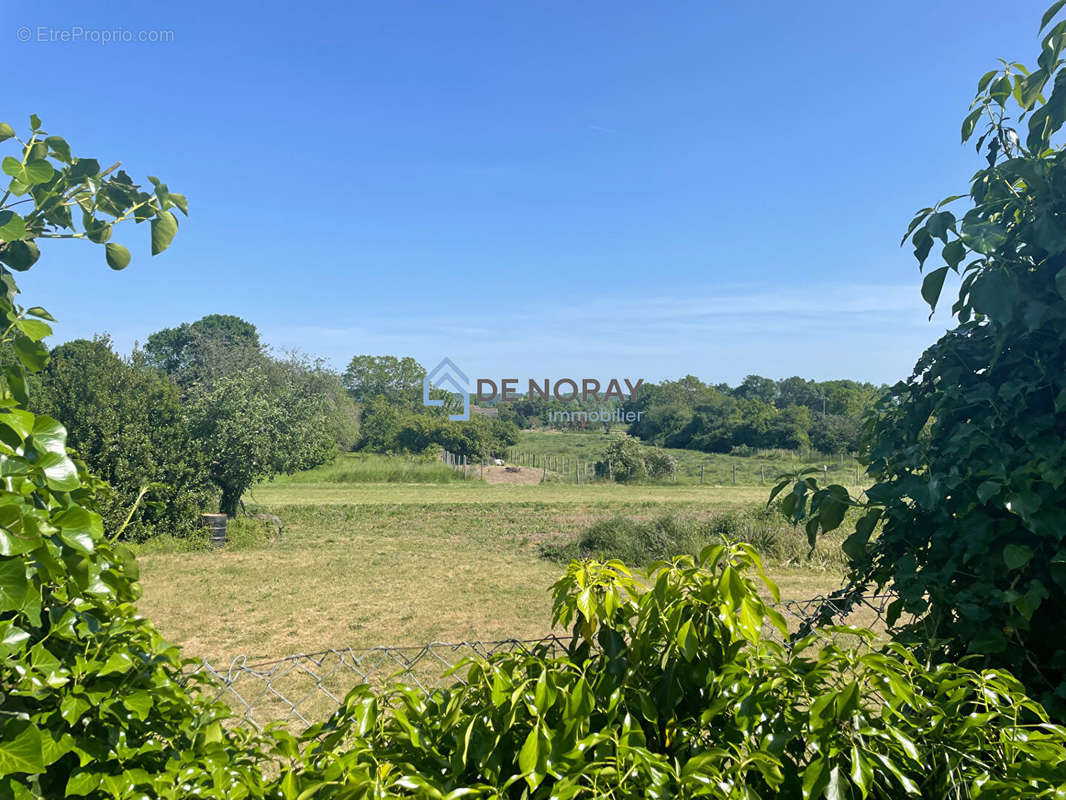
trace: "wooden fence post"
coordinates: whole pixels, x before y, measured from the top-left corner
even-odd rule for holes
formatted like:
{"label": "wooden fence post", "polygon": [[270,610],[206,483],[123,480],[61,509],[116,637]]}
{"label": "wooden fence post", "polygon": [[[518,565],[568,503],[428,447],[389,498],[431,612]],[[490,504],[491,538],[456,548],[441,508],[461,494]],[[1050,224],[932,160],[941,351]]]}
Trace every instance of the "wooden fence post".
{"label": "wooden fence post", "polygon": [[737,466],[734,462],[732,465],[732,482],[734,486],[737,484],[737,479],[736,481],[737,473]]}
{"label": "wooden fence post", "polygon": [[704,477],[705,465],[701,464],[700,469],[700,484],[702,485],[704,482]]}

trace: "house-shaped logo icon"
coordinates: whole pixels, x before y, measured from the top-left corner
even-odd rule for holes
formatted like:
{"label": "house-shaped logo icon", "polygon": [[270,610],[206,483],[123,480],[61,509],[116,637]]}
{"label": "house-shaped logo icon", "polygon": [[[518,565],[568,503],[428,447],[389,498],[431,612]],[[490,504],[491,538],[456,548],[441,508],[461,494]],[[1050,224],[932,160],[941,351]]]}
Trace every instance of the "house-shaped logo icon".
{"label": "house-shaped logo icon", "polygon": [[461,399],[464,413],[449,415],[448,419],[452,421],[465,421],[470,419],[470,407],[469,378],[446,356],[426,376],[423,382],[423,402],[425,406],[443,406],[444,400],[440,399],[431,399],[430,392],[433,387],[449,391]]}

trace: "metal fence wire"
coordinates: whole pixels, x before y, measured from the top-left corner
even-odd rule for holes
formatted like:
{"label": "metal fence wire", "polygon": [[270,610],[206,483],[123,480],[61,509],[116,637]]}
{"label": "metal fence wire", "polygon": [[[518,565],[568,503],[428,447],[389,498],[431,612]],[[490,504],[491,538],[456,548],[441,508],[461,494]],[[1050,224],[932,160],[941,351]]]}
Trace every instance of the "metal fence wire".
{"label": "metal fence wire", "polygon": [[[270,723],[309,725],[324,720],[339,707],[347,693],[359,683],[382,687],[397,681],[427,691],[463,682],[462,671],[451,672],[460,663],[471,658],[486,659],[498,653],[545,652],[562,656],[570,642],[570,637],[551,635],[536,639],[511,639],[492,641],[433,642],[419,646],[382,646],[363,649],[329,649],[250,663],[245,656],[238,656],[226,667],[219,667],[206,660],[198,660],[185,672],[185,679],[196,684],[201,695],[229,705],[237,722],[260,730]],[[838,602],[826,595],[777,605],[794,632],[817,618],[832,617],[835,624],[851,624],[876,630],[885,630],[885,611],[893,595],[879,595],[866,598],[845,614]]]}

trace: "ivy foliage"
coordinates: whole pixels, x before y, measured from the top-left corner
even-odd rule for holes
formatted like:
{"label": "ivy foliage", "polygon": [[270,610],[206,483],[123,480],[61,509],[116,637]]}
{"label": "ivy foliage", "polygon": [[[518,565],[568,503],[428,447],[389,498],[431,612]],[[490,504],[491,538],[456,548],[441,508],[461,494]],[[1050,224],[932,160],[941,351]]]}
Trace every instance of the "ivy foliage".
{"label": "ivy foliage", "polygon": [[[850,560],[850,583],[841,596],[853,600],[873,587],[892,587],[900,596],[891,609],[894,622],[904,614],[915,616],[902,630],[917,642],[933,640],[930,652],[943,661],[975,656],[979,664],[1009,669],[1060,718],[1066,717],[1066,639],[1062,634],[1062,610],[1066,602],[1066,154],[1055,138],[1066,120],[1066,20],[1053,25],[1043,37],[1037,69],[1007,62],[980,78],[976,99],[962,126],[962,140],[975,139],[985,165],[972,177],[969,195],[951,197],[917,214],[906,232],[925,276],[921,294],[934,310],[950,274],[961,278],[951,312],[959,323],[921,356],[911,377],[891,388],[870,419],[869,473],[874,482],[863,498],[853,498],[842,485],[823,486],[803,474],[779,484],[785,513],[806,524],[809,539],[841,525],[846,508],[857,505],[865,511],[843,546]],[[1064,6],[1059,1],[1046,14],[1041,25],[1046,28]],[[959,215],[949,209],[962,201],[970,207]]]}
{"label": "ivy foliage", "polygon": [[194,683],[179,682],[180,656],[134,608],[140,594],[136,564],[130,551],[115,541],[121,527],[105,536],[100,507],[105,485],[66,450],[66,430],[55,418],[27,411],[26,375],[44,367],[49,355],[40,340],[51,333],[45,308],[19,306],[12,271],[29,269],[37,261],[39,238],[80,238],[105,247],[107,263],[117,269],[129,263],[128,251],[109,242],[113,225],[126,220],[151,221],[153,254],[167,248],[177,228],[170,208],[185,210],[185,200],[152,178],[153,192],[143,192],[123,171],[101,170],[96,160],[75,158],[65,140],[42,131],[40,119],[31,117],[29,138],[18,140],[11,125],[0,123],[0,141],[16,140],[20,156],[5,156],[0,164],[10,180],[0,202],[0,311],[5,321],[0,343],[14,355],[5,369],[5,385],[0,397],[0,602],[0,798],[109,798],[262,797],[268,785],[263,764],[270,746],[222,726],[228,710],[196,699]]}

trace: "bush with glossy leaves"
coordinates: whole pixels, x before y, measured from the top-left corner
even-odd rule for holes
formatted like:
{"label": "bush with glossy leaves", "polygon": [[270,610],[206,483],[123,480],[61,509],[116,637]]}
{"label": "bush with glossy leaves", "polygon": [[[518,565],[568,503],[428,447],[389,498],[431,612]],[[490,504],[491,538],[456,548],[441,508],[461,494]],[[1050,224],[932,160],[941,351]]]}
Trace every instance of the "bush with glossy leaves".
{"label": "bush with glossy leaves", "polygon": [[[869,474],[874,481],[863,497],[851,497],[843,485],[824,486],[802,474],[777,486],[785,513],[804,522],[812,544],[819,533],[839,527],[849,507],[863,511],[843,547],[850,560],[850,585],[839,594],[841,603],[853,602],[867,592],[889,587],[900,595],[891,608],[892,622],[907,614],[916,619],[901,632],[937,660],[954,662],[972,656],[975,664],[1010,669],[1058,719],[1066,719],[1066,642],[1061,612],[1066,602],[1066,219],[1066,150],[1057,140],[1066,121],[1066,20],[1046,32],[1035,71],[1012,62],[981,77],[973,108],[962,124],[963,141],[975,136],[986,163],[973,177],[967,197],[951,197],[918,213],[907,230],[920,266],[924,267],[937,246],[943,264],[927,272],[921,294],[935,309],[949,273],[960,275],[958,295],[951,309],[959,324],[923,353],[910,378],[893,386],[878,405],[870,424]],[[1058,2],[1043,16],[1042,29],[1052,21],[1065,4]],[[964,199],[971,206],[959,216],[946,208]]]}

